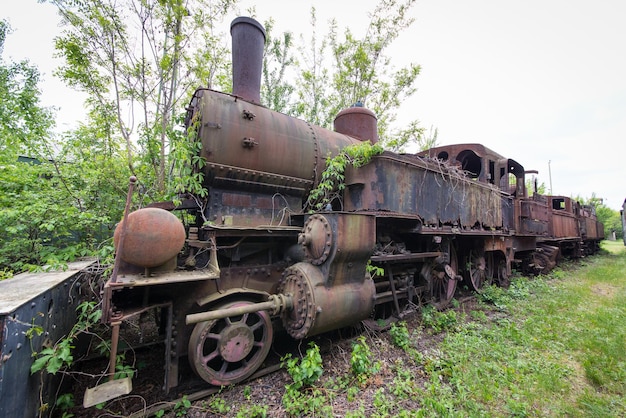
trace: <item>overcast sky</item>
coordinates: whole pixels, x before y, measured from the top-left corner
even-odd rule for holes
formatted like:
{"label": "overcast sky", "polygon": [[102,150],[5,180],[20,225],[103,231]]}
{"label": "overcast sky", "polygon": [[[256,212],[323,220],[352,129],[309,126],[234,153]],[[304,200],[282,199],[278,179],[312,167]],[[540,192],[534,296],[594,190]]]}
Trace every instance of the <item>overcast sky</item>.
{"label": "overcast sky", "polygon": [[[422,66],[416,95],[406,102],[400,113],[400,121],[420,120],[423,126],[439,128],[439,145],[467,142],[478,142],[520,163],[528,170],[539,170],[539,179],[556,195],[591,197],[593,193],[613,209],[619,210],[626,197],[626,163],[624,147],[626,140],[626,0],[418,0],[410,12],[417,19],[410,29],[406,30],[388,52],[396,68],[414,62]],[[9,20],[15,31],[6,41],[4,60],[29,58],[44,74],[44,104],[57,106],[60,126],[72,126],[77,116],[82,117],[81,97],[75,99],[51,74],[57,63],[52,60],[52,39],[59,27],[55,8],[32,0],[0,0],[1,15]],[[348,26],[356,35],[363,35],[369,21],[367,13],[375,8],[376,0],[309,1],[247,0],[242,2],[241,11],[251,4],[256,4],[257,17],[261,22],[271,17],[275,20],[275,32],[287,31],[308,36],[310,6],[315,4],[320,25],[334,16],[341,31]]]}

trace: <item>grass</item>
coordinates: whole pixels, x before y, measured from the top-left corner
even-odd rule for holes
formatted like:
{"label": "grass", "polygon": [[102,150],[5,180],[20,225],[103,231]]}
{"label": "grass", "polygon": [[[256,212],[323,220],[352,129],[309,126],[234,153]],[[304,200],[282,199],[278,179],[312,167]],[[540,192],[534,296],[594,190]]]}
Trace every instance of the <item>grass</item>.
{"label": "grass", "polygon": [[607,254],[587,259],[579,269],[569,271],[557,270],[550,275],[533,279],[515,278],[509,291],[495,290],[487,293],[484,306],[493,305],[504,314],[478,326],[472,321],[447,335],[440,348],[438,357],[431,360],[437,365],[430,370],[432,398],[449,406],[450,415],[469,416],[539,416],[604,417],[626,416],[626,253],[622,244],[607,242],[604,246]]}

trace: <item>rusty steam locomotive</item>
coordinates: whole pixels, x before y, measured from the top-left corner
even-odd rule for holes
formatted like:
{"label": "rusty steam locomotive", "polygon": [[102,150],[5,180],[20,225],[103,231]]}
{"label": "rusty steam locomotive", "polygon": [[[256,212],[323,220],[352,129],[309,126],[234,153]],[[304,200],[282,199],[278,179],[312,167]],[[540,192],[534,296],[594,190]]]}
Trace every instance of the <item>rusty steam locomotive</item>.
{"label": "rusty steam locomotive", "polygon": [[[461,279],[478,292],[487,283],[507,281],[513,267],[542,272],[552,267],[560,254],[579,256],[594,252],[605,234],[593,211],[566,197],[542,196],[526,191],[524,166],[475,143],[439,147],[414,155],[383,152],[363,167],[346,169],[343,195],[323,211],[312,213],[303,210],[309,191],[319,183],[327,156],[337,154],[342,148],[366,140],[377,142],[376,115],[362,107],[347,108],[336,117],[334,132],[273,111],[260,104],[260,77],[265,33],[263,27],[251,18],[241,17],[232,21],[233,53],[233,94],[198,88],[188,109],[187,124],[202,142],[204,185],[209,192],[206,198],[188,195],[178,205],[163,203],[127,214],[116,230],[117,255],[114,272],[104,289],[104,320],[112,325],[114,350],[121,321],[153,309],[161,312],[165,343],[166,389],[177,386],[179,363],[187,360],[197,375],[212,385],[230,385],[246,379],[265,362],[276,330],[284,331],[297,340],[370,319],[401,318],[406,311],[425,302],[444,308],[451,300]],[[368,264],[385,273],[372,276]],[[184,214],[184,224],[174,213]]]}

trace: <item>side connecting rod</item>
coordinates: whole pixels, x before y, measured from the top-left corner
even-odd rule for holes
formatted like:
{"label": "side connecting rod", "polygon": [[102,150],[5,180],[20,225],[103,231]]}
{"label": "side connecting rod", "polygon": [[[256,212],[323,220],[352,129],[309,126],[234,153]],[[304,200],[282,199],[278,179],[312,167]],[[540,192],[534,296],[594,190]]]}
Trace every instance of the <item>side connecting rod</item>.
{"label": "side connecting rod", "polygon": [[202,322],[247,314],[266,310],[275,315],[287,309],[291,309],[293,307],[293,303],[291,295],[277,294],[279,295],[270,295],[268,301],[244,306],[216,310],[186,315],[186,325],[193,324]]}

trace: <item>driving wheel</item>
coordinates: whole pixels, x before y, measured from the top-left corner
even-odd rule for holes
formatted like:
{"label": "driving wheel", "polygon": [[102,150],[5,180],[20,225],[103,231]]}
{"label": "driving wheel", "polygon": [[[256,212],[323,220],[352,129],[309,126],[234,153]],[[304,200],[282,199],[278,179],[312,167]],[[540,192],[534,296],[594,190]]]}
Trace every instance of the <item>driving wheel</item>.
{"label": "driving wheel", "polygon": [[481,292],[485,285],[490,285],[493,278],[493,256],[490,257],[491,264],[489,267],[486,257],[474,250],[472,250],[469,255],[468,262],[468,274],[470,283],[474,291]]}
{"label": "driving wheel", "polygon": [[450,245],[450,249],[449,258],[450,258],[449,263],[444,266],[443,270],[437,269],[433,269],[430,275],[429,285],[433,304],[437,309],[443,309],[448,305],[454,296],[456,290],[457,284],[458,260],[454,246]]}
{"label": "driving wheel", "polygon": [[[266,310],[253,313],[233,316],[221,319],[207,321],[196,324],[190,338],[188,348],[189,359],[192,369],[204,380],[213,385],[224,386],[238,383],[253,374],[262,364],[270,349],[273,336],[273,330],[270,317]],[[246,301],[237,301],[218,306],[215,310],[245,306],[253,303]]]}

